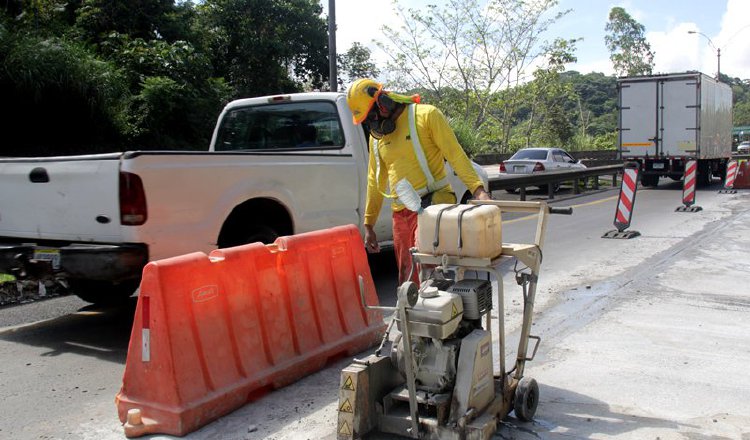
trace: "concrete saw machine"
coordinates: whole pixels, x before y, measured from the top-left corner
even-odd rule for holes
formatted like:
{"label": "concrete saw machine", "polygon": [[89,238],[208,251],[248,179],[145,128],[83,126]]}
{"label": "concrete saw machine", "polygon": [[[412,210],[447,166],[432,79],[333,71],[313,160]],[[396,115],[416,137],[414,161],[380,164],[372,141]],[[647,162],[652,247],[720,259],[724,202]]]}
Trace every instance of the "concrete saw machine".
{"label": "concrete saw machine", "polygon": [[[525,363],[534,359],[541,338],[530,334],[535,294],[542,257],[542,250],[548,213],[571,214],[573,208],[551,208],[544,202],[490,201],[471,201],[469,205],[434,205],[420,215],[418,247],[412,250],[413,262],[422,269],[420,286],[408,281],[397,288],[397,307],[368,306],[361,294],[364,307],[395,312],[381,344],[374,353],[362,359],[356,359],[342,370],[339,387],[337,438],[341,440],[359,438],[378,432],[411,438],[428,439],[485,440],[496,432],[497,424],[512,411],[522,421],[532,421],[539,399],[539,389],[535,380],[524,375]],[[503,284],[500,266],[514,260],[515,277],[523,293],[523,315],[519,343],[513,368],[506,370],[506,352]],[[472,251],[472,242],[486,248],[488,230],[499,240],[500,212],[516,212],[538,214],[534,243],[528,244],[497,243],[497,251]],[[491,314],[493,307],[497,308],[497,321],[493,329]]]}

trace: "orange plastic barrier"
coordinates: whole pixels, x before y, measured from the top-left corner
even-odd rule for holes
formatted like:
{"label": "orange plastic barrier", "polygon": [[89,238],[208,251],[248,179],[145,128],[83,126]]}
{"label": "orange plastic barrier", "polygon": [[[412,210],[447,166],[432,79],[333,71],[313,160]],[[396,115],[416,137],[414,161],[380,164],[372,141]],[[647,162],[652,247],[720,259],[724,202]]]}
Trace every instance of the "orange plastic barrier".
{"label": "orange plastic barrier", "polygon": [[746,161],[741,161],[738,165],[737,173],[733,187],[735,189],[750,189],[750,162]]}
{"label": "orange plastic barrier", "polygon": [[379,342],[385,328],[381,313],[362,308],[357,277],[363,276],[368,304],[377,304],[378,300],[359,231],[352,225],[276,239],[273,245],[252,244],[213,251],[210,255],[195,253],[149,263],[145,268],[132,331],[122,387],[115,399],[120,419],[125,425],[125,436],[134,437],[152,433],[162,433],[182,436],[243,405],[258,391],[284,386],[322,368],[330,358],[343,354],[351,356]]}

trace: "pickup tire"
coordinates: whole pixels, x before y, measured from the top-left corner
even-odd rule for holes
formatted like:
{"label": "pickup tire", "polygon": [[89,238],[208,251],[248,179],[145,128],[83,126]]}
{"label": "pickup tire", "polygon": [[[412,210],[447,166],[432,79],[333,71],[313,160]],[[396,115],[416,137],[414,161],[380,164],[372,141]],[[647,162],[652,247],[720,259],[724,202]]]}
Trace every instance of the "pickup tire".
{"label": "pickup tire", "polygon": [[237,230],[223,242],[219,244],[219,247],[224,248],[242,245],[250,243],[259,242],[266,244],[273,243],[279,235],[275,230],[268,226],[260,224],[250,224],[243,230]]}
{"label": "pickup tire", "polygon": [[226,248],[256,242],[261,242],[265,244],[273,243],[276,238],[283,235],[293,235],[292,222],[288,212],[283,206],[276,201],[268,199],[254,199],[245,202],[234,208],[222,227],[217,240],[218,248]]}
{"label": "pickup tire", "polygon": [[71,292],[83,300],[92,304],[105,306],[120,305],[127,301],[130,296],[134,293],[140,284],[140,280],[129,280],[117,283],[106,281],[79,279],[70,279],[69,282]]}

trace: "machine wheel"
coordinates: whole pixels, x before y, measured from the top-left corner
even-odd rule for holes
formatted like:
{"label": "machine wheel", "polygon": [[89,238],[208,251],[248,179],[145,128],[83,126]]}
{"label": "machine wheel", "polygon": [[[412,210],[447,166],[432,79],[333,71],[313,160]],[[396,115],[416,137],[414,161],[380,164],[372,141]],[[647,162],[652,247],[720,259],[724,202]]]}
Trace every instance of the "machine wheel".
{"label": "machine wheel", "polygon": [[124,304],[130,296],[135,292],[139,285],[140,280],[128,280],[120,283],[116,283],[105,281],[77,279],[71,279],[69,282],[71,292],[83,300],[96,305],[109,306]]}
{"label": "machine wheel", "polygon": [[515,414],[518,419],[525,422],[528,422],[532,420],[536,411],[539,399],[539,388],[537,383],[534,378],[523,377],[518,384],[515,392],[514,407]]}

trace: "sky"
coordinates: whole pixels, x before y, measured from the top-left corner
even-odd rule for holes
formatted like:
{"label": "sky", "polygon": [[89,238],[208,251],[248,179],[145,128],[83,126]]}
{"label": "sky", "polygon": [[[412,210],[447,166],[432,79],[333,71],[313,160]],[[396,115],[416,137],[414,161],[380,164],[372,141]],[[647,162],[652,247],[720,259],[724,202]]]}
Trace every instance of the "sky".
{"label": "sky", "polygon": [[[545,40],[583,38],[576,45],[577,63],[565,66],[567,70],[576,70],[582,73],[601,72],[610,75],[613,71],[604,39],[609,10],[616,6],[623,7],[631,16],[645,27],[646,37],[654,53],[655,73],[683,72],[687,70],[698,70],[713,76],[717,70],[717,48],[720,52],[721,72],[731,77],[750,78],[750,0],[626,0],[622,1],[594,0],[560,0],[556,10],[572,10],[554,25],[545,35]],[[384,68],[386,57],[372,40],[384,40],[381,27],[385,24],[398,28],[401,21],[393,11],[392,0],[369,0],[365,3],[351,0],[337,0],[335,8],[337,27],[337,51],[342,54],[356,41],[370,48],[379,67]],[[428,3],[439,4],[441,0],[399,0],[400,5],[423,10]],[[327,15],[328,0],[320,0]],[[692,30],[706,35],[688,34]]]}

